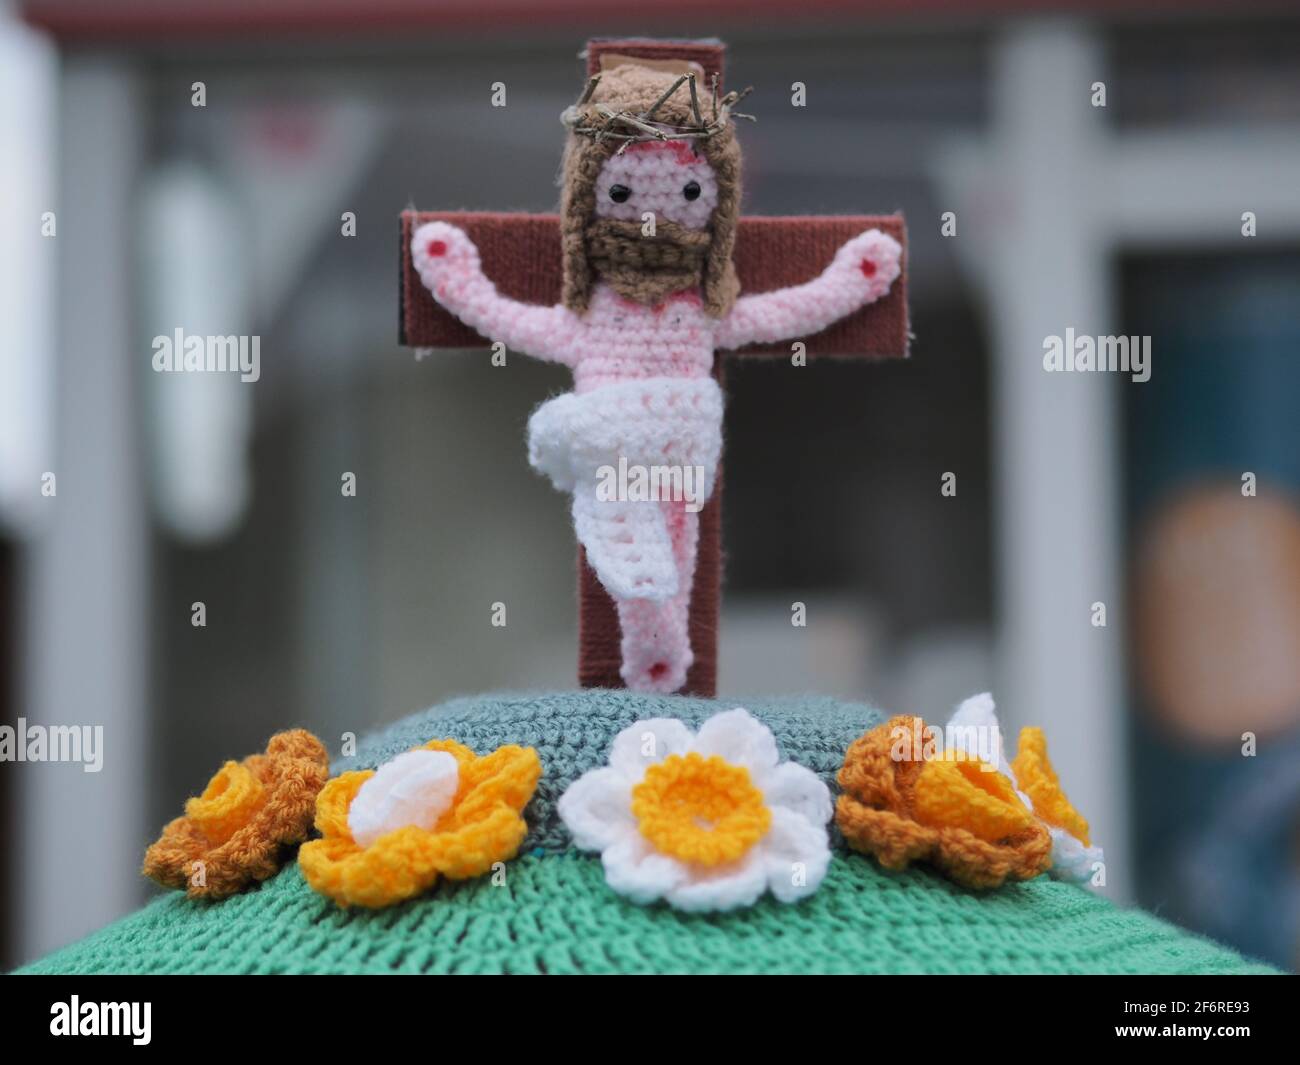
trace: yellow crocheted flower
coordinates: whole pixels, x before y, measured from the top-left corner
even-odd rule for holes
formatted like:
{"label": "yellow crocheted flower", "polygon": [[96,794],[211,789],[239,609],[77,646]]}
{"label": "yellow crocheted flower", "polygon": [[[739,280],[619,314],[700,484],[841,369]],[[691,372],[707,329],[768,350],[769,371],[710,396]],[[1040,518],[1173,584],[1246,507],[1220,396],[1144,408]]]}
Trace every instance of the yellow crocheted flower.
{"label": "yellow crocheted flower", "polygon": [[[495,863],[514,858],[528,831],[521,813],[531,798],[543,771],[536,750],[509,745],[482,757],[454,740],[434,740],[376,770],[347,772],[327,782],[316,800],[316,826],[323,838],[301,846],[298,861],[308,884],[342,906],[384,907],[422,894],[440,878],[465,879],[487,874]],[[420,752],[439,752],[454,759],[454,767],[445,759],[409,759]],[[371,780],[377,792],[372,800],[360,794]],[[384,784],[391,767],[398,770],[390,787]],[[411,760],[410,772],[402,772],[396,763]]]}

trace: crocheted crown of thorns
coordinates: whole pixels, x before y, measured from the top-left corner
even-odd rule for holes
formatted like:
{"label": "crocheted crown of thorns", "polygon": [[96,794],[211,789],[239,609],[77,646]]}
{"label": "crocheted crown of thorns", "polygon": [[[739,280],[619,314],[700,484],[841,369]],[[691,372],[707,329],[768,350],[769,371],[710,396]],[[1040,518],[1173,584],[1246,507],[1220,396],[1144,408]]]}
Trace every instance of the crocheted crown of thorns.
{"label": "crocheted crown of thorns", "polygon": [[[676,76],[657,74],[655,78],[667,84],[648,107],[641,107],[641,93],[628,91],[626,74],[612,76],[604,89],[600,88],[605,74],[591,76],[581,98],[562,113],[561,122],[576,134],[599,140],[613,139],[620,154],[631,142],[656,140],[703,140],[724,133],[733,116],[753,120],[752,115],[734,111],[734,105],[750,93],[751,89],[719,95],[716,74],[709,81],[706,98],[694,72]],[[640,73],[644,69],[633,65],[618,69]],[[630,82],[649,81],[637,73]]]}

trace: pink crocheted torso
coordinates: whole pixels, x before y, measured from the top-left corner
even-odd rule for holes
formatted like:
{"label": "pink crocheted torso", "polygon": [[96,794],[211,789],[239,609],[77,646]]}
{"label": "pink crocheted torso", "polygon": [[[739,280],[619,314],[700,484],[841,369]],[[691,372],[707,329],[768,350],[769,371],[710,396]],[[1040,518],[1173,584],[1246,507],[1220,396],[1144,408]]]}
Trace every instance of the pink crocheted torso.
{"label": "pink crocheted torso", "polygon": [[674,294],[666,302],[650,307],[620,297],[608,285],[601,284],[596,287],[572,344],[575,391],[581,393],[612,383],[660,377],[697,379],[712,374],[714,355],[713,321],[705,314],[699,294],[689,291]]}

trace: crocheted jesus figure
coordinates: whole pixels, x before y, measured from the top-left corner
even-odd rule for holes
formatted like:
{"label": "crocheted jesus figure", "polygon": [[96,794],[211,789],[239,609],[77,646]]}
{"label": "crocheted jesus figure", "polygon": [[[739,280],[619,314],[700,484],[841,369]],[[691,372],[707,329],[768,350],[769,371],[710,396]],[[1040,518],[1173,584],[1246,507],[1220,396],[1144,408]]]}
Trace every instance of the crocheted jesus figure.
{"label": "crocheted jesus figure", "polygon": [[[592,78],[581,100],[561,116],[569,131],[563,164],[561,217],[564,273],[561,304],[541,307],[504,298],[482,271],[478,251],[463,230],[442,221],[425,224],[414,232],[410,251],[421,280],[439,304],[485,337],[537,358],[565,364],[573,371],[574,390],[543,403],[529,420],[529,460],[571,497],[575,532],[596,575],[616,605],[621,629],[622,679],[632,690],[672,692],[682,688],[693,660],[688,623],[698,539],[699,507],[711,495],[721,450],[723,395],[713,375],[715,351],[812,335],[887,293],[900,272],[901,247],[892,237],[873,228],[844,243],[821,275],[798,286],[741,296],[732,258],[739,211],[741,158],[731,110],[741,94],[708,95],[694,79],[628,63]],[[640,471],[641,483],[671,484],[678,491],[611,493],[611,470]]]}

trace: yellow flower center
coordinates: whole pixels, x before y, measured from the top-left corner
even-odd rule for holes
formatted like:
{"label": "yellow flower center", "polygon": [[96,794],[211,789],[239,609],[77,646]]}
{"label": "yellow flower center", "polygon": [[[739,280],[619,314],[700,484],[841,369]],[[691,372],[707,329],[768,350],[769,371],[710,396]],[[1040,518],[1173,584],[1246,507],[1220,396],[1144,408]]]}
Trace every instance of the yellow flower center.
{"label": "yellow flower center", "polygon": [[695,752],[684,756],[672,755],[647,769],[644,779],[633,790],[631,807],[641,833],[660,852],[686,862],[713,867],[738,859],[769,831],[772,815],[746,768],[730,764],[716,754],[707,758]]}
{"label": "yellow flower center", "polygon": [[187,800],[185,808],[186,815],[193,820],[212,844],[219,845],[228,841],[237,830],[249,822],[262,804],[265,797],[262,783],[247,767],[238,762],[228,761],[211,779],[201,796]]}

